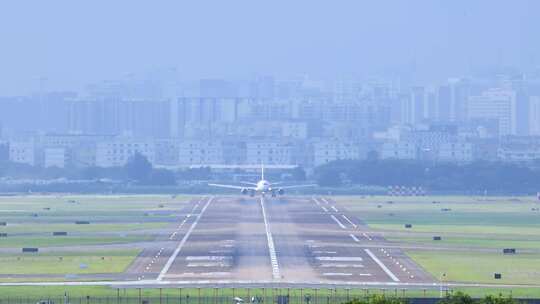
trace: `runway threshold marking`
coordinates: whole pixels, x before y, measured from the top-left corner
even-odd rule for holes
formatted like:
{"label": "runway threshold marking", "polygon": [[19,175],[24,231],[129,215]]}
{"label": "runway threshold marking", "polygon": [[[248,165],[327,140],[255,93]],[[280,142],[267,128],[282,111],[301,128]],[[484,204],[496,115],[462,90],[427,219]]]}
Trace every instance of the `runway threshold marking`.
{"label": "runway threshold marking", "polygon": [[274,279],[279,279],[281,278],[277,256],[273,239],[268,222],[267,218],[264,204],[265,202],[263,197],[261,197],[260,201],[263,217],[265,228],[267,238],[267,242],[268,246],[272,269],[272,275]]}
{"label": "runway threshold marking", "polygon": [[349,234],[352,239],[356,242],[360,242],[360,241],[355,235],[351,234]]}
{"label": "runway threshold marking", "polygon": [[395,282],[400,282],[400,281],[377,257],[368,249],[364,249],[365,252],[376,262],[391,279]]}
{"label": "runway threshold marking", "polygon": [[325,198],[321,197],[321,199],[324,203],[329,204],[330,204]]}
{"label": "runway threshold marking", "polygon": [[[176,258],[187,241],[187,240],[196,226],[207,208],[213,200],[215,198],[211,197],[204,206],[201,211],[197,216],[195,220],[187,232],[184,236],[179,244],[159,274],[156,280],[161,281],[168,271]],[[202,199],[198,202],[200,203],[203,199]]]}
{"label": "runway threshold marking", "polygon": [[345,229],[347,228],[333,215],[331,215],[331,218],[338,224],[340,228]]}
{"label": "runway threshold marking", "polygon": [[349,223],[354,227],[352,228],[357,228],[357,225],[350,220],[347,216],[343,215],[342,214],[342,218],[343,218]]}

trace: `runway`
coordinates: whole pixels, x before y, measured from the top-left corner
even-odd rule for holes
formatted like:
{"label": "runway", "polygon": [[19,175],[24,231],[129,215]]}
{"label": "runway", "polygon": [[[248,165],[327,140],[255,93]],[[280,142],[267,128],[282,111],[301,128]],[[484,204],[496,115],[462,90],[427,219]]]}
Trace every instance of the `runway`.
{"label": "runway", "polygon": [[412,283],[429,284],[435,281],[398,248],[388,246],[385,240],[372,234],[367,226],[360,220],[328,198],[270,198],[218,197],[201,199],[193,203],[193,209],[183,218],[179,220],[176,230],[171,233],[167,245],[145,250],[133,264],[129,272],[137,275],[137,280],[154,280],[158,282],[197,283],[271,282],[276,283],[286,282],[327,284],[352,283]]}

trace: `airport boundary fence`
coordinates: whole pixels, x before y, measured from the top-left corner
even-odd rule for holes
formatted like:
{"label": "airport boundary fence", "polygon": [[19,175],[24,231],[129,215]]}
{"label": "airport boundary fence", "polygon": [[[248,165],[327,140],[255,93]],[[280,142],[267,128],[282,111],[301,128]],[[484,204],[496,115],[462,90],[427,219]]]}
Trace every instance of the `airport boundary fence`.
{"label": "airport boundary fence", "polygon": [[[7,296],[0,295],[0,304],[24,304],[28,303],[37,304],[232,304],[336,304],[344,303],[354,299],[363,299],[375,295],[384,295],[388,297],[406,299],[407,304],[436,304],[441,300],[439,290],[431,289],[418,290],[396,289],[381,289],[353,288],[349,289],[303,288],[296,289],[282,288],[193,288],[187,289],[180,288],[176,289],[115,289],[113,294],[96,296],[65,293],[60,295]],[[522,304],[540,304],[540,299],[518,299]],[[444,289],[443,296],[447,295],[453,291]],[[512,296],[510,292],[504,296]]]}

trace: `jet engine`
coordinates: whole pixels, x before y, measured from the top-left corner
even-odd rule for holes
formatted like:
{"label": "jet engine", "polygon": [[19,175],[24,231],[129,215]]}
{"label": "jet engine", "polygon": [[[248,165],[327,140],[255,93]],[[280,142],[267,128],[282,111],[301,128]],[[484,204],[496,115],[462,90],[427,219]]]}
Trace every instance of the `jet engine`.
{"label": "jet engine", "polygon": [[280,195],[284,195],[285,193],[284,189],[279,188],[281,189],[278,190],[278,194]]}
{"label": "jet engine", "polygon": [[248,189],[244,188],[241,189],[241,194],[245,195],[248,194]]}

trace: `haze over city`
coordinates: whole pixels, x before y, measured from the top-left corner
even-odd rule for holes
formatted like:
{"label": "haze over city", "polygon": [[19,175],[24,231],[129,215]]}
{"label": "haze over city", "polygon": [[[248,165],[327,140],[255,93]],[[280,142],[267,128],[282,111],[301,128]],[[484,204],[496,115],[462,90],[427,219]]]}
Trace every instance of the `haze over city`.
{"label": "haze over city", "polygon": [[4,2],[0,11],[0,34],[2,41],[0,96],[38,92],[41,78],[46,78],[41,84],[45,90],[82,90],[85,85],[106,80],[122,80],[134,75],[152,78],[157,70],[174,68],[174,77],[184,80],[207,78],[249,79],[255,75],[273,75],[279,79],[307,75],[315,79],[331,80],[344,76],[371,78],[381,75],[386,78],[401,77],[419,83],[435,83],[445,79],[498,68],[515,68],[523,72],[533,71],[540,63],[540,43],[536,38],[540,24],[535,14],[540,7],[538,1],[342,1],[335,3],[324,1],[273,1],[269,2],[229,1],[164,2],[158,4],[139,1],[96,1],[81,3],[62,1],[16,1]]}
{"label": "haze over city", "polygon": [[540,304],[540,0],[405,0],[141,1],[135,0],[51,1],[5,0],[0,6],[0,304],[22,303],[151,304]]}

